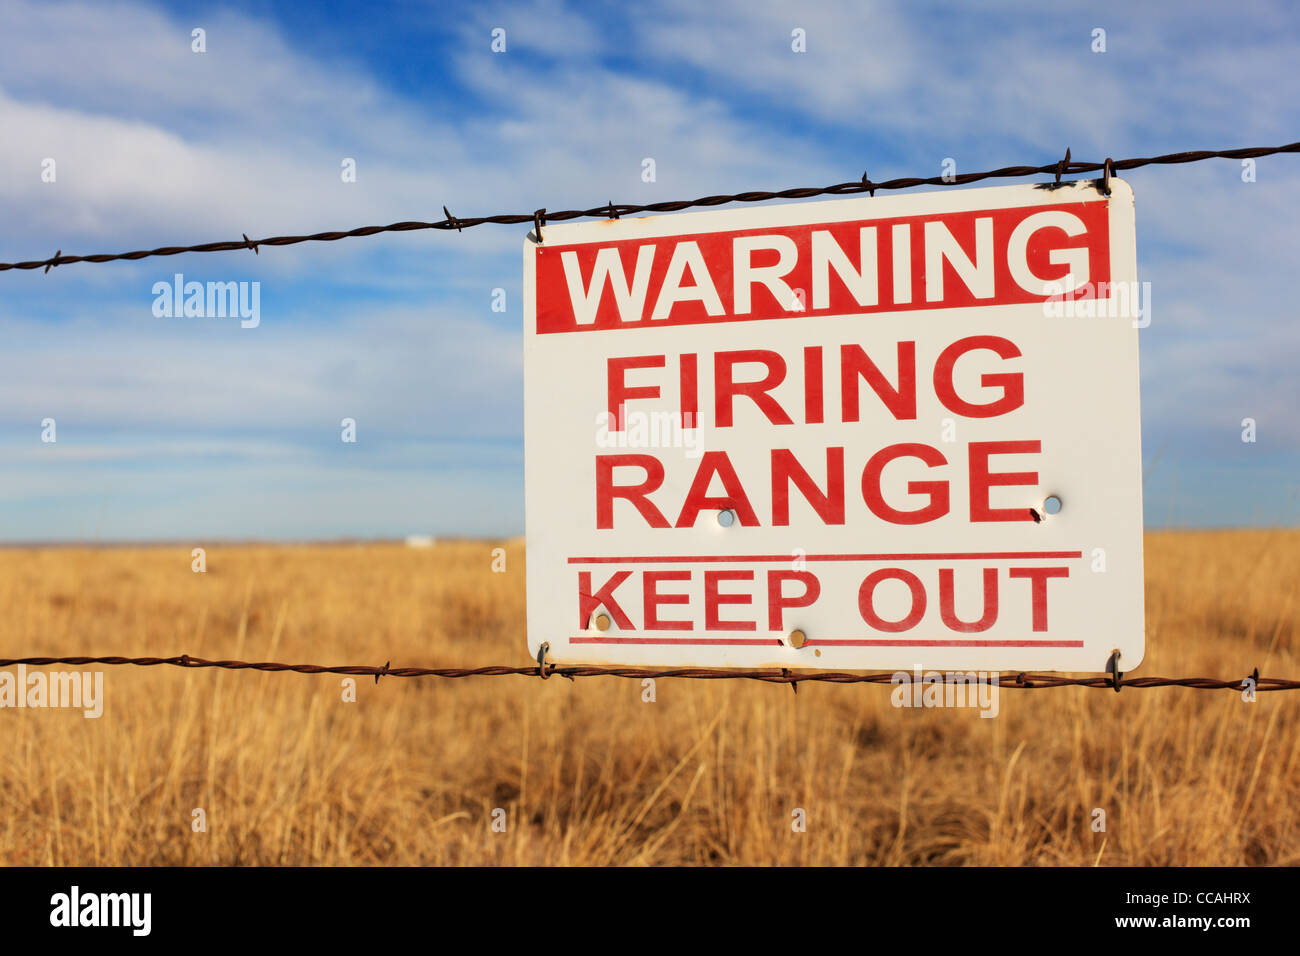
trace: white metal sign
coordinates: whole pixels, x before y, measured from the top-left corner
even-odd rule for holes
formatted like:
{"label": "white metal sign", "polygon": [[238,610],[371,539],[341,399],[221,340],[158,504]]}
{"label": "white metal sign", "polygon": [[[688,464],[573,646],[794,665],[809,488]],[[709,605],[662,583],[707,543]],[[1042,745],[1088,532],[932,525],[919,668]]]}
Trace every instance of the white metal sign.
{"label": "white metal sign", "polygon": [[528,641],[533,654],[547,641],[550,661],[638,665],[844,669],[942,668],[1101,671],[1115,648],[1123,671],[1133,670],[1144,654],[1138,335],[1145,308],[1137,286],[1133,197],[1127,183],[1111,178],[1109,198],[1093,182],[949,191],[550,226],[524,247],[524,315]]}

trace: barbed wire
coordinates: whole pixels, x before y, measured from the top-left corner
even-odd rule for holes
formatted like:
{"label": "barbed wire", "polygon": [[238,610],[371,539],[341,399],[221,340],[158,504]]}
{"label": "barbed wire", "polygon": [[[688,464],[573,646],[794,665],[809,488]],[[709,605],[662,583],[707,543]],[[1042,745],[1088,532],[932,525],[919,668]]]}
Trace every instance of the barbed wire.
{"label": "barbed wire", "polygon": [[[743,679],[796,686],[803,682],[893,684],[896,672],[793,671],[784,669],[649,668],[552,664],[523,666],[495,665],[472,667],[392,667],[389,661],[382,666],[297,664],[203,659],[184,654],[170,657],[74,656],[0,659],[0,667],[65,665],[70,666],[102,665],[117,666],[204,668],[374,677],[376,684],[380,677],[432,677],[448,679],[512,676],[580,678],[605,676],[633,679],[683,678],[708,680]],[[1257,667],[1250,676],[1233,680],[1202,677],[1175,678],[1152,676],[1130,677],[1107,675],[1080,677],[1022,672],[999,675],[998,686],[1015,689],[1043,689],[1073,686],[1105,689],[1170,687],[1174,686],[1205,690],[1247,691],[1251,680],[1256,691],[1300,690],[1300,680],[1260,677]],[[942,672],[934,669],[945,683],[966,682],[966,671]]]}
{"label": "barbed wire", "polygon": [[1061,176],[1101,171],[1108,180],[1109,174],[1147,166],[1192,163],[1216,158],[1251,159],[1300,151],[1300,141],[1282,146],[1186,151],[1148,157],[1092,162],[1071,161],[1068,148],[1063,160],[1040,166],[1011,166],[980,172],[924,177],[904,177],[873,183],[864,172],[861,180],[820,187],[803,187],[709,196],[693,200],[663,201],[645,204],[626,203],[548,212],[544,207],[531,213],[494,215],[461,219],[442,207],[446,218],[435,221],[408,221],[303,235],[275,236],[254,240],[243,234],[242,239],[110,254],[62,255],[62,249],[47,259],[0,264],[0,271],[44,269],[80,262],[104,262],[203,252],[250,250],[256,254],[261,246],[286,246],[306,242],[327,242],[386,233],[431,229],[459,231],[484,224],[534,224],[539,236],[545,223],[587,218],[613,218],[640,213],[674,212],[696,207],[711,207],[737,202],[751,203],[832,195],[838,196],[913,188],[921,185],[944,186],[963,185],[989,179],[1053,174],[1056,180],[1044,186],[1060,186]]}

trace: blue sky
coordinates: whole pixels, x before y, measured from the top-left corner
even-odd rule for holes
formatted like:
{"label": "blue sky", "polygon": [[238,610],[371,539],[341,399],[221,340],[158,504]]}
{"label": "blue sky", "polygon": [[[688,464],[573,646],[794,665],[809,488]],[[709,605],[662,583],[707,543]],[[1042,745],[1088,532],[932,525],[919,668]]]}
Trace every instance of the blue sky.
{"label": "blue sky", "polygon": [[[1284,4],[981,3],[977,14],[946,4],[639,3],[635,4],[80,3],[0,1],[0,260],[107,251],[440,217],[443,204],[461,216],[700,195],[939,172],[946,156],[962,171],[1056,160],[1068,145],[1079,160],[1300,140],[1300,16]],[[412,533],[504,535],[523,532],[520,228],[484,226],[461,234],[424,232],[285,248],[0,274],[0,541],[381,537]],[[1292,229],[1300,217],[1300,156],[1260,159],[1253,184],[1231,160],[1134,171],[1140,278],[1152,282],[1153,324],[1141,333],[1146,526],[1294,525],[1300,517],[1300,354]],[[152,285],[179,272],[188,280],[261,282],[261,324],[154,317]],[[341,418],[357,419],[358,442],[339,442]],[[1257,420],[1258,442],[1240,441],[1242,418]],[[357,182],[340,181],[342,158],[357,160]],[[45,417],[57,420],[57,443],[39,441]],[[507,52],[490,51],[492,28],[506,29]],[[190,52],[193,28],[206,30],[207,53]],[[793,28],[806,30],[807,53],[790,51]],[[641,181],[642,158],[656,159],[656,182]],[[44,158],[57,160],[56,182],[40,181]],[[1091,52],[1093,29],[1106,30],[1106,53]],[[506,289],[506,312],[490,310],[496,287]]]}

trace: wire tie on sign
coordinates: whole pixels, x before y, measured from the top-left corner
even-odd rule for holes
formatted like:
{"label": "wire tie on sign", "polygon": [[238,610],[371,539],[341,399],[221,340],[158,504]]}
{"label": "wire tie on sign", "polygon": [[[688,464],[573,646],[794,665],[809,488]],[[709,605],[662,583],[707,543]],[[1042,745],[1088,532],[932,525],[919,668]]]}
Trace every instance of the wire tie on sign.
{"label": "wire tie on sign", "polygon": [[1071,150],[1067,147],[1064,158],[1057,163],[1055,175],[1055,186],[1059,187],[1061,183],[1061,178],[1063,171],[1067,171],[1070,164]]}
{"label": "wire tie on sign", "polygon": [[864,171],[861,182],[872,198],[874,198],[875,188],[876,190],[875,184],[870,181],[866,171]]}
{"label": "wire tie on sign", "polygon": [[543,680],[548,679],[549,675],[546,669],[547,666],[545,660],[549,647],[549,642],[544,642],[540,645],[536,659],[537,659],[539,671],[539,675]]}
{"label": "wire tie on sign", "polygon": [[1114,649],[1108,660],[1106,666],[1106,670],[1111,676],[1110,685],[1117,694],[1120,691],[1122,675],[1118,668],[1118,662],[1120,655],[1119,649]]}
{"label": "wire tie on sign", "polygon": [[58,260],[61,255],[61,250],[58,250],[55,255],[46,265],[44,272],[47,275],[50,269],[58,264]]}
{"label": "wire tie on sign", "polygon": [[249,239],[246,233],[242,233],[246,247],[254,251],[255,255],[258,255],[258,244]]}
{"label": "wire tie on sign", "polygon": [[[787,681],[791,687],[793,692],[797,695],[798,689],[798,681],[795,679],[791,679]],[[788,679],[791,678],[790,670],[782,667],[781,672],[783,677]]]}
{"label": "wire tie on sign", "polygon": [[458,219],[450,213],[446,206],[444,204],[443,209],[447,221],[449,225],[455,228],[458,232],[462,232],[463,228],[460,224]]}
{"label": "wire tie on sign", "polygon": [[1108,157],[1104,160],[1103,169],[1103,177],[1101,189],[1102,194],[1106,196],[1111,196],[1111,191],[1109,185],[1109,181],[1112,171],[1112,159]]}
{"label": "wire tie on sign", "polygon": [[385,665],[374,674],[374,682],[377,686],[380,676],[388,676],[391,661],[386,661]]}
{"label": "wire tie on sign", "polygon": [[538,244],[542,244],[543,240],[542,233],[542,227],[545,222],[545,209],[542,208],[535,211],[534,215],[534,219],[536,240]]}

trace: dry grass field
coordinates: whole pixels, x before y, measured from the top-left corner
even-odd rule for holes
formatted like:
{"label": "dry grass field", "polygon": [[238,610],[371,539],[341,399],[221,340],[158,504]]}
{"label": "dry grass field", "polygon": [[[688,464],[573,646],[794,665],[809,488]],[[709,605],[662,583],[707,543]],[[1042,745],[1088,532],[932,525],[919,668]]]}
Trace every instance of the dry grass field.
{"label": "dry grass field", "polygon": [[[356,703],[343,703],[341,677],[163,668],[105,668],[103,718],[56,710],[0,710],[0,864],[226,864],[1283,864],[1300,862],[1300,692],[1263,694],[1251,705],[1234,692],[1190,690],[1005,690],[998,719],[980,719],[974,710],[894,710],[886,686],[805,685],[799,690],[748,682],[659,681],[655,703],[642,703],[640,682],[620,679],[358,679]],[[190,655],[324,663],[525,664],[523,548],[510,544],[507,574],[490,573],[491,543],[470,542],[417,550],[397,546],[209,547],[207,574],[191,573],[189,548],[0,550],[0,656],[97,654]],[[1149,534],[1147,544],[1148,655],[1138,674],[1241,676],[1257,665],[1264,675],[1300,676],[1297,629],[1300,531]],[[207,833],[191,831],[192,809],[206,810]],[[806,810],[807,832],[791,832],[792,809]],[[1091,831],[1093,808],[1107,811],[1106,833]],[[506,833],[491,832],[492,810],[506,810]]]}

